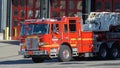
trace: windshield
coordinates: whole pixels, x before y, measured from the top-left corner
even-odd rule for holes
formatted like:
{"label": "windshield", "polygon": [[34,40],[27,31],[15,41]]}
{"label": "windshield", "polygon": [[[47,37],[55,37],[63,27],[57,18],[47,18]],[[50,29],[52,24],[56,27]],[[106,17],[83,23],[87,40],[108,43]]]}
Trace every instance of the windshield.
{"label": "windshield", "polygon": [[27,25],[23,25],[21,29],[21,34],[22,36],[25,35],[40,34],[48,34],[49,32],[49,25],[47,24],[29,24]]}

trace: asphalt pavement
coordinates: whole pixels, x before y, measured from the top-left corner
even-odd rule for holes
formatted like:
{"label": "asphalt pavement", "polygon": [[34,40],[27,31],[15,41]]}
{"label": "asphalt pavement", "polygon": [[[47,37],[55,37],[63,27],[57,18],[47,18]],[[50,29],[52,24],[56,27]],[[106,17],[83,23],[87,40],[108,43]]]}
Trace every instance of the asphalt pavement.
{"label": "asphalt pavement", "polygon": [[33,63],[31,59],[31,58],[24,59],[21,55],[18,55],[18,52],[20,48],[19,43],[19,41],[14,40],[10,41],[12,40],[8,41],[4,40],[5,41],[0,41],[0,68],[120,68],[120,59],[116,60],[86,60],[76,61],[72,60],[74,61],[64,62],[58,62],[58,60],[56,59],[50,60],[46,60],[42,63]]}
{"label": "asphalt pavement", "polygon": [[19,45],[19,41],[15,40],[1,40],[0,43],[0,59],[4,58],[18,55]]}

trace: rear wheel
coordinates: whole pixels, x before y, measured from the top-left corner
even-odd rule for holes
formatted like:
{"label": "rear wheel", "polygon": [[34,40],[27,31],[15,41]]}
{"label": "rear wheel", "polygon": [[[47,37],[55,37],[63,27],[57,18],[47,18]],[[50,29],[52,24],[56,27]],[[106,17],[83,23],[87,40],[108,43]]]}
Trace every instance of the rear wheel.
{"label": "rear wheel", "polygon": [[108,48],[105,46],[101,46],[99,51],[98,56],[100,59],[107,59],[108,55]]}
{"label": "rear wheel", "polygon": [[120,53],[119,47],[115,46],[114,45],[111,49],[111,57],[114,59],[118,58]]}
{"label": "rear wheel", "polygon": [[36,57],[32,57],[32,61],[35,63],[39,63],[44,61],[44,59],[42,58]]}
{"label": "rear wheel", "polygon": [[60,48],[58,56],[59,61],[64,62],[70,61],[72,58],[72,53],[70,47],[66,45],[62,45]]}

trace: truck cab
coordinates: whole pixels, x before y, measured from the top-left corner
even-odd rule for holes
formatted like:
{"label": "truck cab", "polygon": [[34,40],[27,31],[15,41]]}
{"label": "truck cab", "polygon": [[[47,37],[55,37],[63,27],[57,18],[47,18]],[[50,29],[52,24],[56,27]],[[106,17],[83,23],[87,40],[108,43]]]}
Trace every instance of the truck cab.
{"label": "truck cab", "polygon": [[26,57],[32,58],[33,62],[41,62],[46,59],[53,58],[58,58],[60,62],[61,61],[67,61],[71,60],[72,57],[80,55],[78,54],[81,53],[88,53],[93,51],[93,39],[92,32],[82,32],[81,23],[82,25],[82,19],[79,17],[62,17],[64,18],[47,19],[34,19],[26,20],[22,26],[21,30],[20,45],[21,46],[19,54],[24,55]]}

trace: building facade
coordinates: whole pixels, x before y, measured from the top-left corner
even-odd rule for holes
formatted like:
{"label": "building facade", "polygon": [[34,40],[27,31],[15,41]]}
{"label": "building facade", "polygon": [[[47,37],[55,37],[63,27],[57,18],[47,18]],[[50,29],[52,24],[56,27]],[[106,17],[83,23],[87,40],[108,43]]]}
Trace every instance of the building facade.
{"label": "building facade", "polygon": [[120,12],[120,0],[95,0],[94,4],[95,2],[94,6],[95,4],[94,8],[95,6],[95,11],[102,11],[115,12]]}
{"label": "building facade", "polygon": [[[2,6],[2,0],[0,0],[0,22],[1,22],[1,18],[2,14],[1,16]],[[1,23],[0,24],[0,33],[1,31]]]}
{"label": "building facade", "polygon": [[[2,0],[0,0],[0,23],[1,21],[2,23],[1,19],[2,15]],[[1,23],[0,24],[0,34],[2,32],[1,25]]]}
{"label": "building facade", "polygon": [[120,0],[0,0],[0,3],[3,3],[1,4],[0,5],[0,11],[1,9],[0,14],[0,26],[1,24],[0,28],[1,32],[3,32],[6,40],[7,39],[14,39],[14,40],[18,39],[20,35],[20,31],[21,25],[24,21],[25,19],[29,19],[44,18],[42,17],[46,18],[50,18],[66,16],[72,17],[76,15],[84,17],[83,18],[83,20],[85,20],[89,14],[89,13],[94,11],[95,12],[107,11],[110,12],[119,12],[120,10]]}

